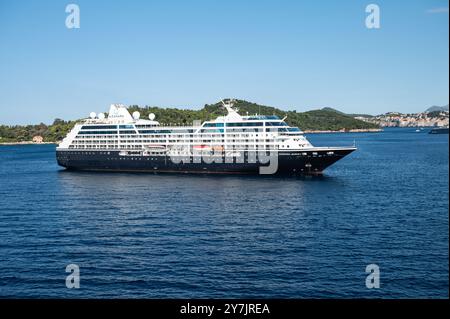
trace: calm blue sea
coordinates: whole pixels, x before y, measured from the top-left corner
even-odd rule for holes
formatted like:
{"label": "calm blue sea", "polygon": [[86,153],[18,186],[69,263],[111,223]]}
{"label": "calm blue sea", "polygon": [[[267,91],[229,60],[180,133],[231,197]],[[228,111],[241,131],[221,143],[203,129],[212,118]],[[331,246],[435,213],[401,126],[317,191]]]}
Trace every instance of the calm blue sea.
{"label": "calm blue sea", "polygon": [[[411,129],[389,129],[380,133],[314,134],[307,137],[316,145],[351,145],[355,140],[359,149],[327,170],[323,177],[285,178],[261,177],[133,174],[125,173],[85,173],[64,171],[55,163],[55,145],[0,146],[0,294],[1,298],[69,298],[73,297],[177,298],[233,297],[320,298],[448,298],[449,164],[448,135],[431,135]],[[73,263],[80,267],[80,289],[67,289],[65,266]],[[380,289],[366,289],[366,266],[373,263],[380,267]]]}

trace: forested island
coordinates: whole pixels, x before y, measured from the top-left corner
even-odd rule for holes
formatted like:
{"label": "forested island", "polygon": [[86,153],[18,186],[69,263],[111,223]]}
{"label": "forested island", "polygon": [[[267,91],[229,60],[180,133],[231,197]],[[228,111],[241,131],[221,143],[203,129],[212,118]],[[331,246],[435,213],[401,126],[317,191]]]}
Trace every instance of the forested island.
{"label": "forested island", "polygon": [[[241,115],[251,115],[255,114],[270,115],[276,115],[282,118],[286,117],[286,121],[289,125],[298,127],[304,131],[366,131],[375,130],[380,127],[376,124],[365,122],[331,108],[326,108],[304,112],[290,111],[286,111],[273,107],[261,105],[243,100],[237,100],[235,105]],[[37,142],[57,142],[62,140],[75,124],[78,120],[72,120],[68,121],[56,118],[50,126],[43,123],[35,125],[16,126],[0,125],[0,143],[11,143],[30,142],[34,140]],[[136,111],[140,111],[142,119],[146,117],[151,113],[154,113],[158,121],[163,125],[192,125],[194,120],[200,120],[202,121],[214,119],[218,116],[225,115],[225,111],[221,106],[221,102],[213,104],[206,104],[202,109],[197,110],[170,108],[163,108],[155,106],[149,106],[141,107],[137,105],[129,106],[130,113]],[[42,139],[36,139],[36,137],[42,137]]]}

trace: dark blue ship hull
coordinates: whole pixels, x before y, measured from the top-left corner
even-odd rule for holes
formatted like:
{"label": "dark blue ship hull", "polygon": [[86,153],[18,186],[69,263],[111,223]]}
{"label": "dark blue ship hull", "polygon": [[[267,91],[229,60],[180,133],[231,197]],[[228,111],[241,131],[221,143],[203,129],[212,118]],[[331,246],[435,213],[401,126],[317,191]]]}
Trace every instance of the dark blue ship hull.
{"label": "dark blue ship hull", "polygon": [[323,170],[355,150],[354,146],[348,148],[321,148],[298,151],[281,151],[277,153],[276,159],[271,162],[253,161],[246,152],[242,158],[236,158],[231,161],[218,158],[212,163],[207,163],[201,158],[172,158],[166,155],[120,155],[118,151],[93,151],[71,150],[56,150],[57,163],[63,167],[73,170],[143,172],[197,173],[242,174],[261,174],[261,167],[266,174],[321,174]]}

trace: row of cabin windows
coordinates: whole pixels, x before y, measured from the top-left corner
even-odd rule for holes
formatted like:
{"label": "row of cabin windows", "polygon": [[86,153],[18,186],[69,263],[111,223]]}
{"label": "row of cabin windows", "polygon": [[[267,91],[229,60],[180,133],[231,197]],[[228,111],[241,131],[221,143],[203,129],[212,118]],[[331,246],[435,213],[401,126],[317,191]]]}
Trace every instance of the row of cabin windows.
{"label": "row of cabin windows", "polygon": [[[237,122],[235,123],[206,123],[202,126],[205,127],[223,127],[225,126],[230,127],[249,127],[262,126],[265,124],[262,122]],[[284,122],[265,122],[266,127],[267,126],[289,126]]]}
{"label": "row of cabin windows", "polygon": [[105,135],[113,134],[117,134],[117,131],[81,131],[77,134],[81,134],[83,135],[88,134]]}
{"label": "row of cabin windows", "polygon": [[161,134],[184,133],[193,133],[194,131],[193,129],[179,130],[172,130],[162,129],[160,130],[139,130],[138,132],[141,134]]}
{"label": "row of cabin windows", "polygon": [[[212,142],[220,142],[224,143],[226,139],[206,136],[200,139],[186,139],[182,140],[170,139],[147,139],[121,140],[120,142],[117,140],[73,140],[72,144],[113,144],[142,143],[167,143],[165,142],[174,143],[199,143],[207,141]],[[237,142],[242,142],[242,141],[255,143],[256,142],[276,142],[272,139],[266,139],[263,137],[257,138],[250,136],[231,136],[226,141],[230,143]],[[297,141],[299,139],[294,139]]]}
{"label": "row of cabin windows", "polygon": [[106,130],[111,129],[117,129],[117,125],[100,125],[96,126],[94,125],[91,125],[87,126],[82,126],[81,130],[98,129],[102,129]]}
{"label": "row of cabin windows", "polygon": [[[219,123],[206,123],[202,126],[206,128],[209,127],[225,127],[223,126],[232,127],[248,127],[263,126],[263,122],[238,122],[234,123]],[[93,130],[97,129],[106,130],[112,129],[115,130],[117,129],[117,125],[86,125],[82,126],[81,130]],[[265,126],[287,126],[286,122],[265,122]],[[119,125],[119,129],[135,129],[135,125]],[[156,125],[136,125],[136,128],[154,128]],[[172,132],[173,130],[163,130],[166,131]],[[189,131],[193,131],[193,129],[186,129]],[[147,130],[139,130],[144,132]],[[156,130],[151,130],[154,131]]]}
{"label": "row of cabin windows", "polygon": [[[109,129],[117,129],[117,125],[85,125],[83,126],[82,126],[81,130],[100,129],[104,129],[102,130]],[[119,125],[119,128],[122,129],[134,129],[134,126],[132,125]]]}
{"label": "row of cabin windows", "polygon": [[127,141],[131,139],[142,140],[152,139],[150,140],[158,139],[165,139],[163,140],[172,139],[181,141],[190,139],[193,140],[198,140],[206,138],[222,139],[239,138],[255,138],[259,139],[267,137],[268,138],[273,136],[270,134],[259,133],[255,133],[241,133],[235,134],[213,134],[191,135],[180,136],[172,135],[151,135],[147,136],[131,135],[116,137],[118,136],[76,136],[73,140],[90,140],[97,141],[106,140],[123,141]]}
{"label": "row of cabin windows", "polygon": [[[117,148],[120,146],[117,144],[88,144],[90,143],[83,144],[79,143],[81,144],[71,144],[70,146],[71,148],[96,147],[100,147]],[[246,140],[244,141],[233,141],[234,145],[227,145],[230,147],[235,145],[237,146],[248,145],[252,146],[253,145],[257,145],[261,146],[266,145],[279,145],[277,144],[268,142],[265,144],[260,144],[256,143],[253,141]],[[208,140],[204,140],[204,141],[199,142],[199,144],[211,144],[220,143],[217,145],[224,145],[224,143],[222,142],[212,141]],[[127,147],[131,146],[140,148],[146,145],[142,144],[121,144],[120,147]],[[186,146],[188,145],[183,145]]]}
{"label": "row of cabin windows", "polygon": [[[268,147],[253,149],[255,148],[237,147],[226,150],[229,151],[254,151],[259,150],[257,151],[265,150],[269,151],[271,150],[275,150],[279,149],[278,147],[266,146]],[[96,153],[90,152],[81,152],[79,153],[86,154],[106,154],[106,152],[101,152],[101,150],[115,150],[113,151],[125,150],[123,148],[117,149],[119,148],[99,148],[99,151],[94,152]],[[155,151],[151,152],[148,152],[147,155],[157,155],[162,156],[167,154],[163,151],[157,152],[159,151]],[[80,149],[81,151],[81,149],[85,150],[86,149],[94,150],[97,148],[75,148],[75,150]],[[129,151],[136,150],[136,149],[143,150],[140,148],[125,148],[126,149],[129,149]],[[191,150],[195,153],[202,152],[204,151],[198,150]],[[128,156],[124,156],[125,159]]]}
{"label": "row of cabin windows", "polygon": [[[76,138],[81,138],[81,137],[94,139],[97,138],[117,138],[116,133],[98,132],[92,132],[86,131],[84,132],[80,132]],[[186,135],[152,135],[140,136],[136,134],[130,135],[120,135],[120,138],[135,138],[139,137],[144,138],[144,137],[151,138],[163,137],[168,138],[186,138]],[[278,132],[298,132],[301,131],[297,128],[277,128]],[[231,134],[234,133],[240,133],[238,132],[230,132],[226,137],[235,136],[240,136],[245,137],[250,135],[247,134]],[[211,134],[208,135],[202,132],[204,136],[219,136],[223,137],[225,134],[212,134],[214,132],[207,132]],[[91,135],[85,136],[85,134],[104,134],[102,135],[93,136]],[[267,128],[265,132],[273,132],[272,129]],[[202,136],[195,136],[198,138],[202,138]],[[258,132],[254,132],[257,134],[254,136],[258,136]],[[113,134],[116,136],[107,135],[109,134]],[[246,132],[241,132],[244,133]]]}
{"label": "row of cabin windows", "polygon": [[[123,145],[101,144],[72,144],[68,147],[71,148],[76,148],[80,149],[85,148],[119,148],[136,148],[140,149],[146,145],[140,144],[131,144]],[[261,146],[276,146],[279,144],[272,144],[274,145],[266,144],[255,144],[254,142],[250,141],[239,141],[241,142],[237,142],[233,145],[228,145],[228,147],[235,147],[252,146],[256,145]],[[201,142],[203,144],[209,144],[214,143],[214,141],[210,141],[206,140]],[[223,143],[219,145],[224,145]],[[185,145],[183,146],[187,146],[189,145]],[[192,143],[191,146],[193,145]]]}

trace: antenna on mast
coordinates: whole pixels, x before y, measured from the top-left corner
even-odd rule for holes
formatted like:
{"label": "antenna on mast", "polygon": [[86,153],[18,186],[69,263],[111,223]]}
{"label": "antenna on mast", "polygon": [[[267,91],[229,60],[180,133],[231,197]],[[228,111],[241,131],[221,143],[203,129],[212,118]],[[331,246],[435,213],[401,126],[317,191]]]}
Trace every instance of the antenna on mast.
{"label": "antenna on mast", "polygon": [[227,101],[224,101],[224,99],[221,99],[221,102],[223,106],[228,112],[228,113],[237,112],[238,110],[233,108],[233,107],[235,103],[235,99],[227,99]]}
{"label": "antenna on mast", "polygon": [[228,113],[224,118],[225,121],[242,121],[242,117],[239,114],[237,109],[233,108],[234,102],[235,104],[235,99],[222,99],[221,102],[223,106],[227,111]]}

